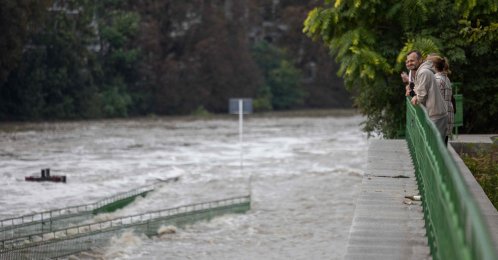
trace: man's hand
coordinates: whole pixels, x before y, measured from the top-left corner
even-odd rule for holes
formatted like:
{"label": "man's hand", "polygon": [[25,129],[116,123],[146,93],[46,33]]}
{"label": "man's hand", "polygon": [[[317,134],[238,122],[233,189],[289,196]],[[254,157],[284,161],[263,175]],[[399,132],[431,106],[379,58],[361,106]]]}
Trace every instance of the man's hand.
{"label": "man's hand", "polygon": [[414,96],[411,100],[411,102],[413,105],[417,105],[417,96]]}
{"label": "man's hand", "polygon": [[408,74],[406,72],[402,72],[401,74],[401,78],[404,83],[408,83],[409,81]]}
{"label": "man's hand", "polygon": [[410,92],[411,90],[409,85],[406,85],[405,90],[405,96],[410,96]]}

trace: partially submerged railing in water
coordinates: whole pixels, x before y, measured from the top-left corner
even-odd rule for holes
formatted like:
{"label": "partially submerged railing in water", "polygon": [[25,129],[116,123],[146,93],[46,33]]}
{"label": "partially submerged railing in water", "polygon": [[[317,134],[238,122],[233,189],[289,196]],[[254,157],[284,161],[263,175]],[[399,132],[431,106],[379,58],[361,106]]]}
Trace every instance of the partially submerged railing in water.
{"label": "partially submerged railing in water", "polygon": [[112,236],[118,235],[128,230],[143,233],[149,236],[157,235],[160,227],[166,225],[181,225],[193,222],[202,219],[209,219],[215,216],[227,213],[243,213],[250,209],[250,196],[242,196],[233,198],[178,207],[170,209],[159,210],[131,216],[123,217],[91,224],[81,225],[22,237],[18,237],[0,242],[0,259],[41,259],[61,257],[78,253],[84,251],[89,250],[94,247],[104,247],[109,241]]}
{"label": "partially submerged railing in water", "polygon": [[155,183],[151,185],[143,186],[126,192],[120,193],[91,204],[73,206],[57,209],[11,218],[0,220],[0,240],[8,239],[20,236],[25,236],[31,234],[43,232],[47,232],[65,227],[71,224],[76,225],[83,221],[91,218],[96,214],[104,212],[111,212],[123,207],[134,201],[137,196],[144,196],[149,192],[154,190]]}
{"label": "partially submerged railing in water", "polygon": [[486,259],[493,260],[498,259],[497,249],[493,247],[491,237],[476,202],[472,197],[461,173],[448,151],[434,124],[428,118],[426,110],[420,106],[413,106],[407,98],[406,106],[407,110],[407,122],[406,126],[407,140],[415,167],[419,187],[423,200],[423,204],[426,227],[433,259]]}

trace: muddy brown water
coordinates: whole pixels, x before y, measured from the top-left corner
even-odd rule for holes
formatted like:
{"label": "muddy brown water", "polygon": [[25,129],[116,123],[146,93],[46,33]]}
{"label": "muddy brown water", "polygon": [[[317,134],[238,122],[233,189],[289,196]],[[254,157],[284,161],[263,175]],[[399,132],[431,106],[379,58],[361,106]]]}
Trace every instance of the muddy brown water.
{"label": "muddy brown water", "polygon": [[[150,195],[115,213],[113,217],[248,194],[252,193],[252,209],[244,215],[227,215],[181,227],[171,227],[176,231],[154,238],[147,238],[137,234],[130,233],[111,239],[110,246],[72,257],[76,259],[323,259],[341,259],[345,252],[356,199],[366,163],[368,142],[365,134],[360,131],[361,116],[342,112],[338,114],[323,112],[317,115],[302,114],[251,116],[245,117],[243,145],[239,143],[237,116],[206,119],[184,118],[150,118],[77,122],[16,124],[4,123],[0,125],[0,180],[1,184],[0,219],[51,209],[94,202],[108,196],[171,177],[180,177],[179,181],[165,185]],[[24,182],[24,176],[37,175],[43,168],[50,168],[53,174],[67,175],[67,184]]]}

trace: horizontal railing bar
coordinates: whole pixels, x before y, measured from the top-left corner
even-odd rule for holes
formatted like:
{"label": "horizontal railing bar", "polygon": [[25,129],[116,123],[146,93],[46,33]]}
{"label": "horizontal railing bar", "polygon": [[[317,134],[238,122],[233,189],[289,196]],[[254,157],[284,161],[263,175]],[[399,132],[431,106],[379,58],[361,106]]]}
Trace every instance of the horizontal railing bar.
{"label": "horizontal railing bar", "polygon": [[[79,205],[39,212],[37,213],[25,215],[17,217],[9,218],[0,220],[0,232],[6,230],[14,229],[19,226],[22,226],[45,221],[49,221],[50,219],[63,218],[66,216],[73,216],[82,213],[94,210],[113,202],[118,201],[124,198],[135,196],[145,192],[149,192],[154,190],[154,186],[158,183],[149,185],[135,189],[130,191],[119,193],[108,198],[95,202],[95,203]],[[31,221],[25,223],[24,219],[28,219],[31,218]],[[71,214],[62,214],[63,210],[65,212],[73,213]],[[78,210],[74,213],[70,211]],[[56,217],[53,215],[59,213]],[[47,218],[43,217],[48,214]]]}
{"label": "horizontal railing bar", "polygon": [[[212,205],[211,202],[198,203],[179,207],[148,212],[140,214],[122,217],[114,219],[93,223],[75,226],[44,233],[39,233],[21,237],[17,237],[13,239],[4,240],[0,241],[0,255],[4,251],[14,250],[18,248],[35,245],[42,242],[58,240],[71,239],[75,237],[88,235],[89,237],[93,233],[97,233],[106,232],[106,230],[120,229],[143,224],[149,222],[159,221],[164,218],[179,217],[186,215],[207,212],[211,210],[217,210],[243,204],[250,203],[250,196],[241,196],[217,201],[219,202],[227,202],[227,204],[218,206],[211,206],[207,208],[197,210],[191,209],[190,211],[178,212],[175,214],[169,214],[164,216],[160,213],[168,212],[169,213],[181,208],[188,208],[188,206],[197,205]],[[151,215],[158,212],[160,217],[152,218]],[[148,218],[144,219],[142,217],[145,216],[149,216]]]}

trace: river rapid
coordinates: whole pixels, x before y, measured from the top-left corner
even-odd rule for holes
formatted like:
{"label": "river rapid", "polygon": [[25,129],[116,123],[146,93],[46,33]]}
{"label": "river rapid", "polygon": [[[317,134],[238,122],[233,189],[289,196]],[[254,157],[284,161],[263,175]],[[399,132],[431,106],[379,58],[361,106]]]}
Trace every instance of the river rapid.
{"label": "river rapid", "polygon": [[[72,259],[342,259],[345,253],[356,200],[366,164],[368,143],[366,134],[360,131],[361,116],[350,113],[337,115],[333,111],[320,116],[287,116],[276,114],[261,116],[245,116],[242,146],[239,140],[239,127],[237,115],[207,119],[158,117],[123,120],[111,120],[53,123],[4,123],[0,125],[0,219],[51,209],[91,203],[112,195],[172,177],[179,177],[179,181],[165,184],[155,191],[107,217],[124,216],[154,210],[251,194],[253,207],[245,214],[224,215],[208,221],[202,221],[183,227],[170,227],[176,232],[151,239],[131,232],[111,239],[110,246],[70,257]],[[43,168],[50,168],[52,174],[67,175],[67,184],[24,182],[24,176],[38,175]]]}

